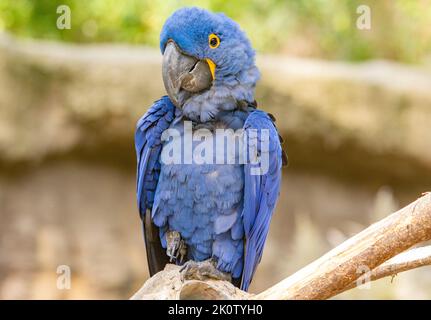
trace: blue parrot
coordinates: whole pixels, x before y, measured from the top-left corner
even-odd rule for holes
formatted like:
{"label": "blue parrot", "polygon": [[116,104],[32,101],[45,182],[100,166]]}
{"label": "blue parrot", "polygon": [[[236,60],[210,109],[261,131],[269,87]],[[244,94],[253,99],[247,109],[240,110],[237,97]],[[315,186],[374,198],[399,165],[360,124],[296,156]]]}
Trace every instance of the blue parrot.
{"label": "blue parrot", "polygon": [[[281,178],[281,168],[288,160],[281,146],[282,141],[275,126],[273,116],[258,109],[254,97],[254,89],[260,75],[255,63],[255,53],[247,37],[237,24],[225,15],[194,7],[179,9],[168,18],[162,29],[160,37],[160,48],[163,56],[162,75],[167,94],[153,104],[136,125],[135,142],[137,158],[137,201],[143,225],[150,275],[157,273],[171,260],[184,267],[186,272],[197,268],[204,275],[221,279],[225,276],[242,289],[247,290],[261,258],[271,219],[279,194]],[[201,129],[213,134],[217,129],[242,130],[251,137],[246,144],[252,144],[258,155],[267,155],[268,168],[260,174],[253,174],[251,170],[257,166],[252,162],[238,163],[240,151],[234,150],[234,163],[201,163],[197,161],[185,162],[181,150],[181,163],[170,163],[161,159],[165,151],[172,150],[173,139],[166,139],[164,134],[173,129],[177,130],[181,139],[189,133],[193,136]],[[193,140],[191,147],[193,152],[198,150],[200,141]],[[264,130],[268,133],[267,146],[263,148]],[[185,143],[182,139],[178,146],[185,147]],[[185,126],[186,121],[190,123],[190,127]],[[227,148],[221,150],[227,154]]]}

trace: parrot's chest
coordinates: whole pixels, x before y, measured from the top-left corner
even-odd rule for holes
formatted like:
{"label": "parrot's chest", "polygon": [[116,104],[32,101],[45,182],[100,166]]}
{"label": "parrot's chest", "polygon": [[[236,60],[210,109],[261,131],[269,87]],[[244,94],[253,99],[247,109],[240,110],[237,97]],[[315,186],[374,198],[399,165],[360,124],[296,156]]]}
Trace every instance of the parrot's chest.
{"label": "parrot's chest", "polygon": [[234,243],[242,243],[243,229],[241,218],[243,203],[243,194],[244,178],[243,165],[238,161],[239,151],[234,148],[217,146],[217,141],[221,138],[213,134],[215,130],[204,129],[200,132],[194,128],[187,128],[178,125],[173,127],[177,132],[171,132],[175,137],[166,141],[162,149],[160,178],[157,186],[156,197],[159,197],[159,206],[154,218],[155,221],[167,222],[167,230],[179,231],[189,248],[189,255],[196,260],[202,260],[208,258],[214,253],[213,244],[216,240],[229,239]]}
{"label": "parrot's chest", "polygon": [[[161,169],[160,190],[169,191],[169,202],[176,205],[172,209],[179,216],[183,216],[197,228],[208,220],[214,220],[218,214],[227,215],[242,202],[243,182],[244,176],[239,142],[239,137],[231,132],[226,135],[224,129],[202,127],[196,127],[183,123],[172,127],[171,138],[167,139],[162,149],[161,158]],[[186,208],[190,208],[193,216],[188,218]]]}

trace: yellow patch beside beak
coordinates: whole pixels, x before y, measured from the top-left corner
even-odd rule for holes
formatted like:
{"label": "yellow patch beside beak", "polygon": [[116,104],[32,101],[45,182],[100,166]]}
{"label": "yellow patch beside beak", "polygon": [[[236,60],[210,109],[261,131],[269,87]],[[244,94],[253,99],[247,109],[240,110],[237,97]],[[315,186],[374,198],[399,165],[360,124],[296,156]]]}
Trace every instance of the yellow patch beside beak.
{"label": "yellow patch beside beak", "polygon": [[210,59],[206,58],[208,59],[205,59],[209,66],[213,81],[214,79],[215,81],[215,70],[216,66],[214,62]]}

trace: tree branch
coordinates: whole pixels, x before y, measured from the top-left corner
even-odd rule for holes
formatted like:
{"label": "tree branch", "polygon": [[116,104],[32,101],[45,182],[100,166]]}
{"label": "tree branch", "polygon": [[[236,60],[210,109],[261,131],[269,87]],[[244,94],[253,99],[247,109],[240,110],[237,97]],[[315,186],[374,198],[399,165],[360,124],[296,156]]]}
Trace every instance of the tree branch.
{"label": "tree branch", "polygon": [[363,274],[357,271],[366,269],[372,270],[396,255],[417,244],[431,239],[431,194],[428,193],[405,207],[369,227],[332,250],[320,258],[279,283],[254,297],[256,299],[327,299],[342,292]]}
{"label": "tree branch", "polygon": [[385,277],[391,276],[395,276],[399,273],[414,269],[425,266],[431,266],[431,246],[426,246],[413,249],[402,253],[387,261],[373,270],[368,272],[361,276],[355,281],[344,289],[344,291],[354,288],[367,282],[372,281],[378,280]]}
{"label": "tree branch", "polygon": [[431,264],[431,246],[412,250],[403,254],[400,253],[417,244],[431,239],[431,194],[428,193],[405,207],[376,223],[349,239],[326,254],[289,277],[261,293],[254,296],[235,288],[228,282],[215,280],[201,281],[193,280],[184,282],[180,280],[180,275],[176,266],[167,268],[147,281],[141,289],[134,295],[133,299],[179,299],[198,298],[223,299],[327,299],[354,287],[365,280],[364,272],[372,270],[368,275],[370,280],[375,280],[404,271]]}

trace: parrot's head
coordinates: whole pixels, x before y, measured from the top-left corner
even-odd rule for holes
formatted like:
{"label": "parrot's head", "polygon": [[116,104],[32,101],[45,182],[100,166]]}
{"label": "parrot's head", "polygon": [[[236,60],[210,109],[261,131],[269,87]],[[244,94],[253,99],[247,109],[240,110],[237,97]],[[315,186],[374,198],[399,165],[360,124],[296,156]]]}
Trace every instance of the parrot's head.
{"label": "parrot's head", "polygon": [[219,111],[233,110],[244,103],[254,101],[254,89],[259,76],[259,72],[255,65],[254,58],[255,54],[248,39],[237,23],[221,13],[212,13],[203,9],[193,7],[180,9],[172,14],[164,24],[160,37],[160,48],[163,55],[162,76],[167,93],[174,105],[182,110],[184,115],[195,121],[206,122],[216,118]]}

